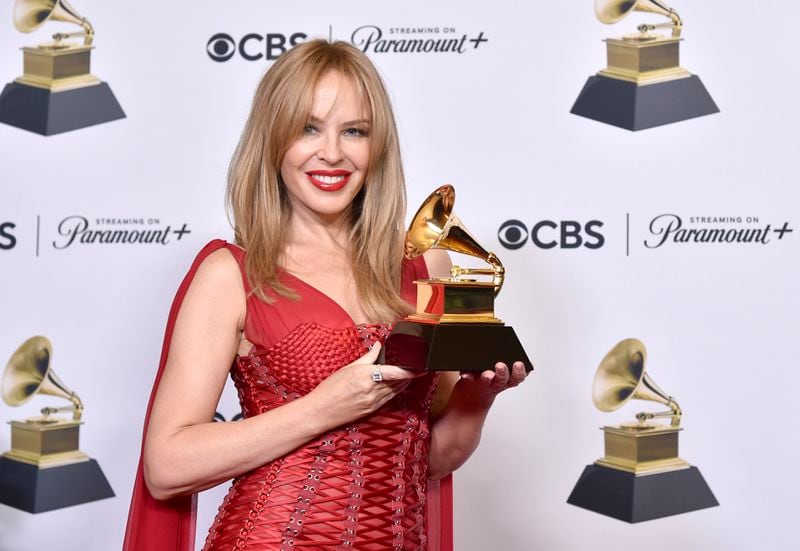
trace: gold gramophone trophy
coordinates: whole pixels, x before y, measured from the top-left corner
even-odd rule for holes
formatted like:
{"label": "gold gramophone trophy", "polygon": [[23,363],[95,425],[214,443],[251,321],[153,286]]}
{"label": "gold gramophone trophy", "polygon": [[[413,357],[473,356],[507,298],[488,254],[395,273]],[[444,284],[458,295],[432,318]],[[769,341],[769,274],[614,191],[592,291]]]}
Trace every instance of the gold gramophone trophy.
{"label": "gold gramophone trophy", "polygon": [[[33,514],[114,496],[113,491],[96,461],[79,450],[79,430],[83,408],[81,400],[56,375],[51,369],[52,347],[48,339],[38,336],[29,339],[18,348],[7,364],[1,383],[2,399],[9,406],[20,406],[38,394],[55,396],[69,400],[72,405],[56,408],[46,407],[41,410],[42,415],[22,421],[11,421],[11,450],[0,455],[0,502]],[[73,419],[64,419],[54,414],[71,410]]]}
{"label": "gold gramophone trophy", "polygon": [[[90,60],[94,30],[88,20],[80,15],[66,0],[15,0],[13,22],[18,31],[27,33],[32,32],[49,21],[59,21],[78,25],[83,28],[80,32],[54,34],[52,42],[31,47],[23,47],[23,75],[6,85],[0,97],[0,122],[44,135],[51,135],[123,118],[125,115],[109,86],[90,73]],[[83,44],[78,44],[67,39],[80,36],[84,37]]]}
{"label": "gold gramophone trophy", "polygon": [[[605,438],[605,456],[586,467],[568,500],[568,503],[632,523],[654,519],[720,505],[697,469],[678,456],[678,436],[682,412],[675,399],[660,389],[645,371],[646,351],[643,343],[636,339],[626,339],[617,344],[604,358],[596,372],[593,387],[593,402],[598,409],[605,412],[614,411],[633,399],[657,402],[668,407],[668,411],[655,413],[641,412],[636,415],[637,422],[602,427]],[[670,418],[670,425],[653,422],[657,418]]]}
{"label": "gold gramophone trophy", "polygon": [[[571,111],[575,114],[630,130],[639,130],[720,112],[699,77],[680,67],[679,52],[683,23],[676,11],[661,0],[595,0],[595,12],[598,19],[604,24],[614,24],[633,12],[653,13],[670,18],[669,22],[654,24],[643,24],[638,27],[638,33],[607,39],[607,67],[588,79]],[[666,28],[672,30],[668,36],[652,31]]]}
{"label": "gold gramophone trophy", "polygon": [[[449,278],[434,278],[415,281],[417,288],[417,311],[396,324],[383,349],[381,362],[413,368],[435,371],[481,371],[492,368],[500,360],[510,367],[514,361],[524,361],[527,371],[532,370],[532,365],[514,331],[494,315],[494,300],[504,283],[505,269],[495,254],[485,250],[467,230],[452,211],[456,193],[451,185],[444,185],[432,193],[421,206],[412,221],[406,235],[405,254],[408,259],[417,258],[430,248],[439,248],[480,258],[489,264],[491,268],[462,268],[454,265]],[[478,280],[474,276],[489,276],[489,280]]]}

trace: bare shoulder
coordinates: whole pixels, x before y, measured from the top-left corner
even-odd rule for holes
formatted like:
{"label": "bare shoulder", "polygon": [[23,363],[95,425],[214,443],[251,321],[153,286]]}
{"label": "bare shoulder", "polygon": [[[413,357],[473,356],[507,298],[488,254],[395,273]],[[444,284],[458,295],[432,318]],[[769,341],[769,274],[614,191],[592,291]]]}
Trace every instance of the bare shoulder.
{"label": "bare shoulder", "polygon": [[222,248],[209,254],[200,264],[188,290],[186,298],[186,303],[211,306],[216,309],[222,309],[239,317],[243,317],[246,297],[240,269],[238,263],[229,250]]}
{"label": "bare shoulder", "polygon": [[423,255],[430,278],[438,278],[449,277],[452,263],[448,254],[445,250],[432,248],[427,251]]}
{"label": "bare shoulder", "polygon": [[198,269],[195,279],[199,278],[210,281],[208,282],[221,284],[228,283],[233,283],[241,280],[240,271],[238,263],[231,252],[225,248],[221,248],[209,254],[204,260],[203,260]]}

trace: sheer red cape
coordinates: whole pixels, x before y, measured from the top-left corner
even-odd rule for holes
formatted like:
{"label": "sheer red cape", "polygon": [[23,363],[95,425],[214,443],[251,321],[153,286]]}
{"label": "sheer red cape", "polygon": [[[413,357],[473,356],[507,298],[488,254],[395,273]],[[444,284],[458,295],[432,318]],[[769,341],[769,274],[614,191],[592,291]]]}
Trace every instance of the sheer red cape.
{"label": "sheer red cape", "polygon": [[[193,494],[162,501],[153,498],[144,481],[142,452],[140,458],[135,480],[123,546],[123,551],[194,551],[195,546],[197,494]],[[452,524],[452,480],[449,476],[438,482],[429,481],[427,488],[427,517],[428,551],[453,551]],[[175,321],[186,293],[200,264],[209,254],[227,245],[223,240],[215,240],[206,245],[197,256],[179,288],[171,306],[164,337],[160,361],[148,405],[143,428],[142,451],[153,403],[168,355]]]}

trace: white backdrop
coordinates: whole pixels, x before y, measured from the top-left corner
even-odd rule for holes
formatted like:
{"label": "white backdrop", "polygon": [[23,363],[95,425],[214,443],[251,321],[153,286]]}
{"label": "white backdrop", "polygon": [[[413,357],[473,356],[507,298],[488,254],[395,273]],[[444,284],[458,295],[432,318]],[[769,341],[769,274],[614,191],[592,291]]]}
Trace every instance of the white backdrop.
{"label": "white backdrop", "polygon": [[[568,114],[587,77],[605,65],[603,38],[631,32],[640,21],[659,19],[634,16],[612,28],[595,20],[590,0],[544,4],[439,2],[374,3],[361,0],[341,4],[198,1],[118,3],[78,0],[73,3],[97,28],[92,72],[111,85],[128,118],[47,138],[0,124],[0,224],[16,243],[0,233],[0,361],[30,336],[43,334],[53,342],[55,370],[87,405],[80,448],[98,460],[118,497],[32,516],[0,505],[0,549],[109,550],[121,545],[140,442],[140,430],[171,298],[194,255],[210,238],[232,236],[222,207],[225,171],[248,110],[254,88],[269,60],[212,61],[205,48],[212,35],[258,33],[265,39],[248,41],[246,52],[266,51],[267,34],[351,39],[354,29],[373,24],[388,38],[467,38],[463,53],[368,53],[384,76],[393,98],[403,143],[411,212],[437,186],[448,181],[457,187],[456,212],[478,238],[501,257],[510,274],[498,302],[498,314],[516,328],[537,368],[525,386],[499,399],[488,422],[480,449],[455,478],[455,530],[457,550],[710,549],[790,549],[797,521],[800,450],[797,435],[798,348],[794,344],[800,323],[797,164],[800,83],[794,27],[800,13],[796,4],[674,0],[685,23],[682,65],[702,78],[722,113],[634,133]],[[608,415],[594,409],[590,396],[593,373],[604,353],[626,336],[641,338],[649,348],[649,371],[660,386],[679,400],[685,414],[680,456],[699,467],[722,506],[632,526],[564,503],[584,466],[603,454],[601,425],[630,419],[642,403]],[[505,249],[497,238],[500,225],[513,218],[530,228],[540,221],[602,222],[603,247]],[[648,249],[650,221],[662,214],[680,215],[685,228],[793,228],[765,244],[670,243]],[[108,229],[103,219],[143,219],[114,227],[190,229],[165,245],[73,244],[64,248],[58,225],[69,216],[85,216],[94,229]],[[0,81],[10,81],[21,73],[21,46],[40,43],[65,25],[53,24],[30,36],[14,31],[9,0],[0,5]],[[203,494],[197,531],[200,546],[225,487]],[[19,409],[0,404],[0,420],[21,419],[58,400],[39,397]],[[228,390],[218,410],[229,419],[238,411],[234,395]],[[0,426],[0,450],[9,449],[10,430]],[[426,33],[402,34],[391,29],[422,29]],[[545,228],[542,239],[558,234]]]}

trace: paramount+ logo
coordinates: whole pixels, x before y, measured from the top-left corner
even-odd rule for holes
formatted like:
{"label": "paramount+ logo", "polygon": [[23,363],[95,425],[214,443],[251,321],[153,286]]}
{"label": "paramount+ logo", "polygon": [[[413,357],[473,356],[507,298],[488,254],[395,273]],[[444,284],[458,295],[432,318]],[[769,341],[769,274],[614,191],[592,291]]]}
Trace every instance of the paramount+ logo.
{"label": "paramount+ logo", "polygon": [[215,33],[207,42],[206,49],[208,56],[216,62],[225,62],[231,60],[237,53],[243,59],[250,61],[255,61],[263,59],[274,60],[289,49],[303,41],[307,38],[307,33],[295,32],[290,34],[276,33],[248,33],[237,40],[228,33]]}
{"label": "paramount+ logo", "polygon": [[563,220],[559,221],[547,220],[538,221],[529,228],[526,224],[519,220],[512,219],[504,222],[500,225],[498,232],[498,239],[505,248],[511,250],[516,250],[521,248],[529,242],[540,249],[577,249],[581,248],[592,249],[600,249],[605,243],[605,237],[600,231],[604,223],[598,220],[593,220],[583,223],[572,220]]}

